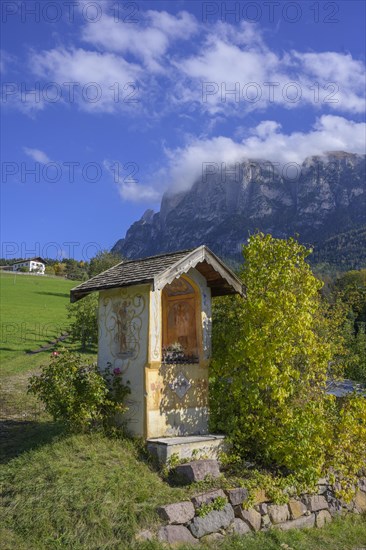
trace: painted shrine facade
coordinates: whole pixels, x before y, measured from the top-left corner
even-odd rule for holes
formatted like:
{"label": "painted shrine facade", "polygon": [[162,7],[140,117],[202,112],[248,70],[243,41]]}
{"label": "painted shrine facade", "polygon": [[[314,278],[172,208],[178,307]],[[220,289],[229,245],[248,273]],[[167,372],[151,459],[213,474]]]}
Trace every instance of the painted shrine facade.
{"label": "painted shrine facade", "polygon": [[98,364],[101,371],[109,364],[120,371],[125,381],[129,381],[132,390],[127,402],[129,409],[125,416],[130,430],[134,434],[149,438],[179,435],[206,434],[208,430],[208,364],[210,356],[211,322],[211,294],[204,278],[192,269],[189,274],[180,277],[160,290],[152,290],[149,285],[101,291],[99,302],[99,331]]}
{"label": "painted shrine facade", "polygon": [[128,412],[123,416],[132,434],[148,438],[208,434],[208,369],[211,352],[211,296],[242,293],[242,285],[233,273],[214,255],[205,246],[193,250],[174,253],[137,260],[126,261],[79,285],[71,290],[71,301],[76,301],[93,291],[99,291],[99,316],[98,367],[102,373],[108,365],[126,382],[130,383],[131,393],[127,400]]}

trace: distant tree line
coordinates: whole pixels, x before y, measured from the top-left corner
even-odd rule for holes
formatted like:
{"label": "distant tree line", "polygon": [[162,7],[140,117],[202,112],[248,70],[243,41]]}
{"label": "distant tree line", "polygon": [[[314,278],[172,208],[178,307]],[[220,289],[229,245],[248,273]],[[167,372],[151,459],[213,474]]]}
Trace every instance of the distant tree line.
{"label": "distant tree line", "polygon": [[333,339],[337,344],[338,350],[342,350],[339,354],[339,362],[343,364],[344,369],[343,373],[346,378],[366,383],[366,269],[347,271],[334,279],[323,277],[322,302],[328,312],[327,317],[333,320]]}
{"label": "distant tree line", "polygon": [[[45,274],[66,278],[71,280],[82,281],[86,280],[111,267],[121,262],[122,258],[118,255],[108,251],[107,249],[99,252],[96,256],[89,261],[78,260],[67,258],[60,260],[49,258],[44,258],[46,262]],[[25,258],[16,258],[10,259],[0,258],[0,266],[7,266],[12,265],[18,261],[21,261]]]}
{"label": "distant tree line", "polygon": [[312,255],[309,259],[311,264],[316,272],[328,272],[334,276],[337,272],[358,269],[360,269],[366,266],[366,225],[334,236],[314,247]]}

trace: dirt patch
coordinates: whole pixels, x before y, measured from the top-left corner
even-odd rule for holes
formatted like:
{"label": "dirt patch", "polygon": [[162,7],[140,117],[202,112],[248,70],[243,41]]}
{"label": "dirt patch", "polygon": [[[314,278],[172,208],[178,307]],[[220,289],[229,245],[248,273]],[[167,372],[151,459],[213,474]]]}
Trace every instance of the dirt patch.
{"label": "dirt patch", "polygon": [[39,372],[39,369],[11,376],[5,377],[1,380],[0,388],[0,420],[15,420],[23,421],[28,420],[37,421],[45,415],[44,408],[42,404],[38,402],[34,396],[27,394],[29,377]]}

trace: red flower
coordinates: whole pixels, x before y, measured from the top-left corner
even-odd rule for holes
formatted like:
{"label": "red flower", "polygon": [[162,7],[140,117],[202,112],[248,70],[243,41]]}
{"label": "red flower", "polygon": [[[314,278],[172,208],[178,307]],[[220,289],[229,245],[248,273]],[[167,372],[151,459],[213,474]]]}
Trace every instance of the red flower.
{"label": "red flower", "polygon": [[113,371],[114,375],[120,375],[122,372],[120,368],[115,368]]}

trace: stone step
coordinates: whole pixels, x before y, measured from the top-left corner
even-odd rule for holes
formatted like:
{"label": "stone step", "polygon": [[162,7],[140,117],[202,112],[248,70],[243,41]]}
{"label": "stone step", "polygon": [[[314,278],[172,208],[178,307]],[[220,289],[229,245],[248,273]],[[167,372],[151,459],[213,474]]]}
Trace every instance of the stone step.
{"label": "stone step", "polygon": [[205,458],[217,460],[221,451],[228,451],[228,445],[223,435],[217,435],[210,434],[206,435],[198,435],[147,439],[147,449],[157,459],[159,463],[164,464],[174,455],[179,459],[196,459]]}

